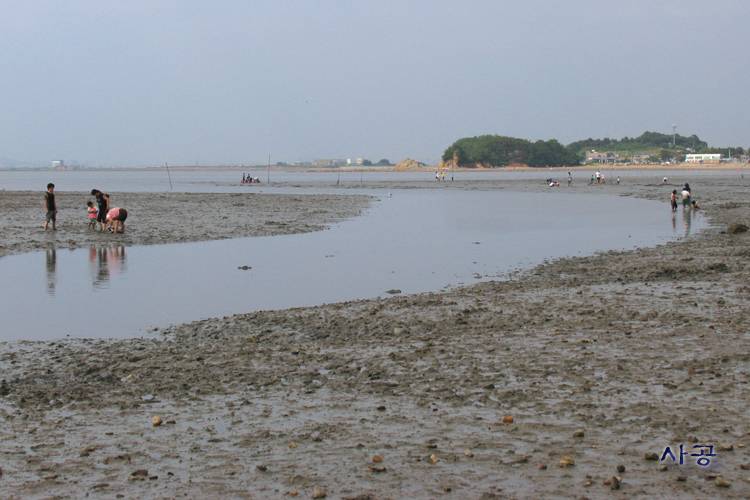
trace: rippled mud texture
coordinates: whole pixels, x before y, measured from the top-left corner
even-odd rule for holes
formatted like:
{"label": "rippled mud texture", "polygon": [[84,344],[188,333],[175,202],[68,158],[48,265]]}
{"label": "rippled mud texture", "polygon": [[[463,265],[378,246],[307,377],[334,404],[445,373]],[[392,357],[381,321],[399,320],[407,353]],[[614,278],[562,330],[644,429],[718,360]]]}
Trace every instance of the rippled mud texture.
{"label": "rippled mud texture", "polygon": [[43,193],[0,191],[0,256],[54,248],[83,248],[112,245],[145,245],[180,242],[190,242],[242,237],[301,233],[321,230],[331,224],[360,214],[369,204],[372,198],[367,196],[246,193],[208,194],[184,193],[111,193],[111,206],[124,206],[129,213],[124,234],[113,234],[87,228],[86,202],[94,199],[88,193],[70,192],[55,192],[58,208],[57,231],[43,230],[44,216]]}
{"label": "rippled mud texture", "polygon": [[[746,498],[750,496],[748,397],[750,393],[749,234],[723,234],[729,224],[749,221],[748,185],[715,179],[695,188],[713,227],[704,233],[654,248],[558,260],[498,281],[448,291],[219,318],[169,328],[152,339],[41,342],[2,344],[0,358],[2,404],[0,496],[14,498],[79,498],[85,493],[104,498],[218,497],[225,498],[312,498],[315,485],[325,490],[328,498],[386,499],[635,498]],[[657,460],[668,445],[676,454],[681,443],[692,454],[696,444],[714,445],[710,466],[700,467],[690,455],[683,466]],[[665,189],[646,182],[627,188],[640,196],[656,196]],[[618,475],[619,491],[603,481]],[[154,415],[166,422],[154,428]]]}

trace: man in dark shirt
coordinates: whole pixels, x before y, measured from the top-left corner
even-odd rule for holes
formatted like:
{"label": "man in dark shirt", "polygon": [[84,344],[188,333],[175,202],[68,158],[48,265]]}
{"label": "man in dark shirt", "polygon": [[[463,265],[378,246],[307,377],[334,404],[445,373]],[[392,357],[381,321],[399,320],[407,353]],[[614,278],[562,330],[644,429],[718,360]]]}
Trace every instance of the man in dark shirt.
{"label": "man in dark shirt", "polygon": [[56,230],[56,208],[55,197],[53,193],[55,185],[50,182],[47,186],[47,191],[45,194],[45,204],[46,214],[45,219],[44,230],[47,230],[48,225],[51,221],[52,225],[52,230]]}
{"label": "man in dark shirt", "polygon": [[101,232],[105,230],[107,223],[107,215],[110,209],[109,204],[109,195],[103,193],[97,189],[92,189],[91,194],[93,196],[95,196],[98,207],[97,222],[99,223]]}

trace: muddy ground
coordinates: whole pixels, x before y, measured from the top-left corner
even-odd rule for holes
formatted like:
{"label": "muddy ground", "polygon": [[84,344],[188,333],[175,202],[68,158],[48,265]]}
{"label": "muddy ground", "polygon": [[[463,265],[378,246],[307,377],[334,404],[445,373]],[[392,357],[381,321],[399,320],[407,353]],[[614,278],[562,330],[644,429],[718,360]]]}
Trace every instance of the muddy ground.
{"label": "muddy ground", "polygon": [[[497,281],[441,292],[216,318],[164,329],[153,339],[0,343],[0,419],[0,496],[10,498],[313,498],[316,486],[332,499],[697,498],[750,498],[750,410],[750,316],[750,235],[724,233],[729,224],[750,222],[750,182],[731,176],[690,182],[712,227],[696,235],[656,247],[557,260]],[[672,189],[644,176],[625,185],[560,187],[557,192],[594,192],[664,199]],[[498,183],[488,188],[539,191],[548,188],[522,181]],[[686,452],[683,465],[659,460],[668,446],[679,460],[680,444]],[[714,450],[708,466],[697,465],[699,450]]]}
{"label": "muddy ground", "polygon": [[43,230],[45,211],[43,201],[44,192],[6,191],[0,192],[0,257],[13,254],[56,248],[86,248],[100,246],[143,245],[203,241],[229,238],[300,233],[321,230],[338,221],[359,215],[368,205],[372,197],[357,195],[352,196],[319,194],[311,195],[251,193],[200,194],[190,193],[109,193],[111,207],[119,206],[127,209],[129,213],[124,234],[116,234],[89,229],[86,202],[95,200],[89,193],[55,191],[58,210],[56,231]]}

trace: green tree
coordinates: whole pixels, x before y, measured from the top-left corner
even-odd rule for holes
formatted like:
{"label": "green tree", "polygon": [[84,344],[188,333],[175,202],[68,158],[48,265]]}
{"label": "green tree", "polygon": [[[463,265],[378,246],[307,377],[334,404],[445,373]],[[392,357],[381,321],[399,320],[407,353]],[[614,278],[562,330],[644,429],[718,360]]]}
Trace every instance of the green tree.
{"label": "green tree", "polygon": [[375,164],[377,166],[390,166],[392,165],[388,159],[382,159]]}
{"label": "green tree", "polygon": [[580,164],[576,152],[564,147],[556,140],[544,141],[540,140],[532,143],[528,140],[510,137],[485,135],[476,137],[460,139],[446,149],[442,157],[445,162],[456,157],[459,165],[466,166],[481,165],[499,167],[519,163],[535,167],[573,165]]}

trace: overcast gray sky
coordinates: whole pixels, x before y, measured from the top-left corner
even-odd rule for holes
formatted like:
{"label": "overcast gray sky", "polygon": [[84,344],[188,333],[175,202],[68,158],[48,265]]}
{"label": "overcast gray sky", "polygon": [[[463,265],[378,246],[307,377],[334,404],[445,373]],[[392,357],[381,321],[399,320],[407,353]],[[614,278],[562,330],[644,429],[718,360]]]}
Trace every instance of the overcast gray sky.
{"label": "overcast gray sky", "polygon": [[342,157],[436,162],[451,142],[468,135],[497,134],[536,140],[558,139],[565,144],[584,138],[636,136],[647,130],[671,133],[673,122],[682,136],[696,134],[713,146],[750,146],[750,84],[748,26],[750,3],[746,0],[513,1],[212,0],[124,0],[117,2],[98,0],[0,1],[0,156],[47,165],[55,158],[91,166],[266,163],[270,153],[272,162]]}

